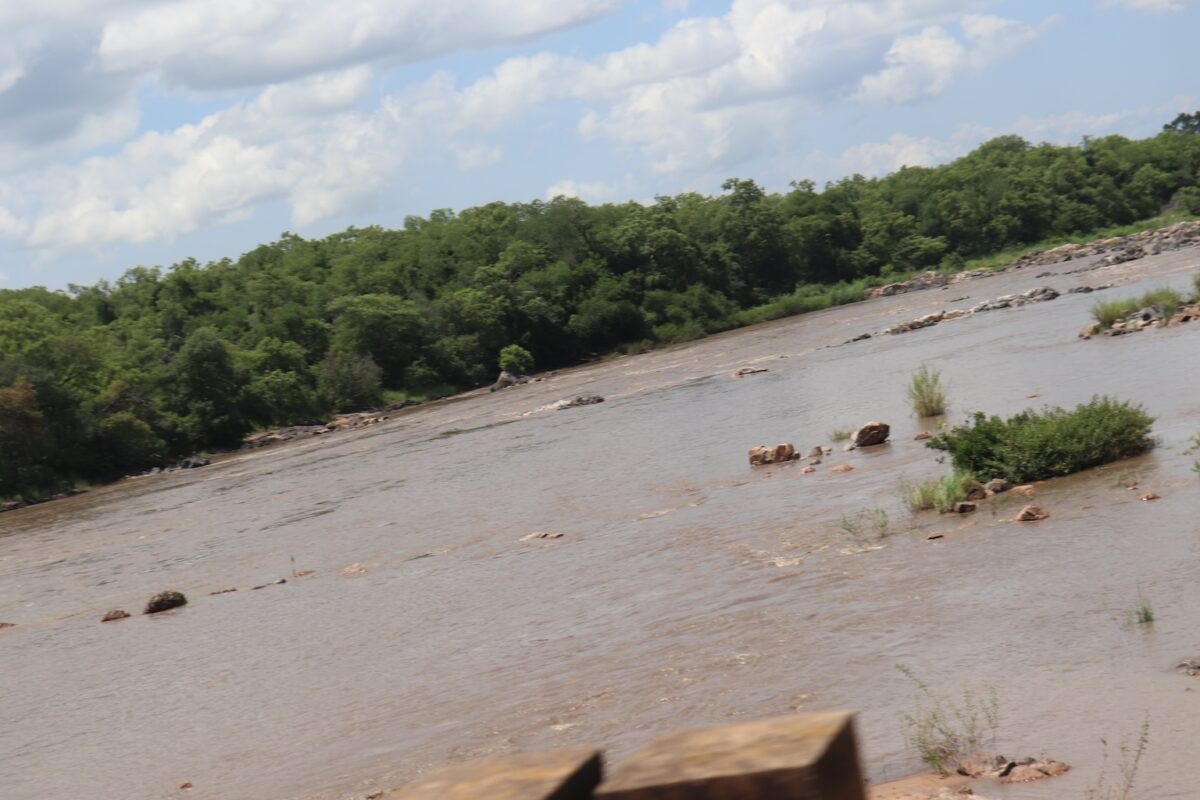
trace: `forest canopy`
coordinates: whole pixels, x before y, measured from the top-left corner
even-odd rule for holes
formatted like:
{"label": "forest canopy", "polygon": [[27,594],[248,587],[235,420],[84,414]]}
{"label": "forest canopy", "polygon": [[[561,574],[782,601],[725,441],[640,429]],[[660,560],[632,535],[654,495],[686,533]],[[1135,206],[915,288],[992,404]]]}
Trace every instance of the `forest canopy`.
{"label": "forest canopy", "polygon": [[115,281],[54,291],[38,287],[0,291],[0,498],[37,495],[79,480],[106,480],[204,449],[235,446],[251,429],[320,420],[332,412],[488,384],[501,366],[552,369],[619,349],[636,351],[787,313],[861,298],[864,286],[915,270],[958,267],[968,259],[1015,247],[1150,218],[1166,211],[1200,214],[1200,115],[1182,115],[1155,137],[1135,141],[1117,136],[1085,139],[1079,146],[1034,145],[1016,136],[997,137],[952,163],[930,168],[905,168],[878,180],[854,175],[818,188],[810,181],[794,181],[787,193],[768,193],[752,180],[730,178],[715,197],[691,193],[656,198],[655,202],[589,205],[577,199],[505,203],[407,217],[400,229],[355,228],[314,240],[287,233],[236,258],[201,264],[189,258],[166,269],[135,266]]}

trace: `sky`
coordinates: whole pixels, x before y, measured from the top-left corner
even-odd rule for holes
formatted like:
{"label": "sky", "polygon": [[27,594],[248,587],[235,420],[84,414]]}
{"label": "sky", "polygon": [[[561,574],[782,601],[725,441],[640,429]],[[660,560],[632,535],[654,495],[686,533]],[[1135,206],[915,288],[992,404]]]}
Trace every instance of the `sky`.
{"label": "sky", "polygon": [[0,288],[84,286],[115,279],[130,267],[233,258],[288,231],[315,238],[356,226],[402,227],[406,215],[573,195],[590,203],[640,201],[687,191],[718,194],[726,177],[751,178],[770,191],[786,191],[792,180],[832,181],[851,174],[884,175],[904,165],[933,165],[954,159],[994,136],[1015,133],[1034,143],[1078,144],[1085,135],[1151,136],[1180,112],[1200,109],[1199,0],[1079,0],[1075,2],[895,0],[338,0],[0,0]]}

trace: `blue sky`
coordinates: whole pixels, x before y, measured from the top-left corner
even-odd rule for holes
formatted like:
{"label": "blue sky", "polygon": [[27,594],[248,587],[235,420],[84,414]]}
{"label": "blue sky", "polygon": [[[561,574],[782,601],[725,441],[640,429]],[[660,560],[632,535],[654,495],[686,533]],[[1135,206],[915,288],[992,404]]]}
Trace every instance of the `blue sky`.
{"label": "blue sky", "polygon": [[1077,143],[1086,135],[1150,136],[1179,112],[1200,109],[1199,1],[1195,0],[1079,0],[1075,2],[732,0],[445,0],[46,0],[0,6],[0,289],[39,285],[55,288],[115,279],[128,267],[235,257],[286,230],[317,237],[355,225],[401,226],[405,216],[499,200],[522,201],[568,194],[593,202],[639,200],[685,191],[717,193],[726,177],[752,178],[770,190],[785,190],[792,179],[832,180],[851,174],[881,175],[906,165],[943,163],[996,135],[1015,132],[1034,142]]}

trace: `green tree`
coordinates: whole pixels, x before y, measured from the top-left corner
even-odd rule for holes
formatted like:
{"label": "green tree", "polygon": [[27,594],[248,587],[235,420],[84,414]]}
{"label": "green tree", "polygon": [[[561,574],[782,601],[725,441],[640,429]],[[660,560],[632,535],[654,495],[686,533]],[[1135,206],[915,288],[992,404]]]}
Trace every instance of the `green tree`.
{"label": "green tree", "polygon": [[1200,133],[1200,111],[1189,113],[1180,112],[1171,122],[1164,125],[1162,130],[1166,131],[1188,133]]}

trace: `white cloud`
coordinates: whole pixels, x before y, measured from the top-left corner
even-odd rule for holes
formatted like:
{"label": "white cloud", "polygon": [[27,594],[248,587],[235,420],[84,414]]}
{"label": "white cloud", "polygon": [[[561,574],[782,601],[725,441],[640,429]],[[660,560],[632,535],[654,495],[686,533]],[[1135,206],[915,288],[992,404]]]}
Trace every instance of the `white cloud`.
{"label": "white cloud", "polygon": [[0,3],[0,90],[0,174],[30,168],[95,147],[123,142],[136,131],[139,119],[137,91],[149,82],[191,92],[218,89],[254,89],[350,68],[415,62],[452,53],[523,41],[608,14],[616,8],[616,0],[486,0],[433,4],[417,0],[221,0],[40,0],[36,3]]}
{"label": "white cloud", "polygon": [[1102,5],[1108,7],[1116,6],[1135,11],[1162,12],[1175,12],[1183,10],[1188,4],[1195,4],[1195,0],[1103,0]]}
{"label": "white cloud", "polygon": [[953,81],[967,71],[982,69],[1011,55],[1034,40],[1040,31],[1055,21],[1057,17],[1051,17],[1037,27],[990,15],[966,15],[959,21],[967,44],[961,43],[940,26],[930,26],[916,34],[906,34],[896,38],[884,57],[886,66],[878,72],[864,76],[854,97],[861,101],[904,103],[943,92]]}
{"label": "white cloud", "polygon": [[201,89],[255,86],[267,82],[285,81],[319,72],[367,62],[412,63],[461,50],[512,42],[584,22],[616,10],[615,0],[484,0],[432,3],[421,0],[359,0],[353,3],[331,3],[326,0],[174,0],[158,2],[105,24],[99,47],[100,63],[108,70],[158,73],[166,84]]}
{"label": "white cloud", "polygon": [[392,101],[367,114],[351,107],[366,85],[359,67],[338,74],[318,76],[284,86],[268,86],[253,102],[243,103],[166,133],[149,132],[131,141],[117,155],[89,158],[77,166],[56,168],[37,185],[35,194],[45,199],[45,208],[34,209],[27,243],[40,248],[57,249],[84,248],[116,242],[145,242],[192,232],[201,227],[246,217],[260,203],[283,198],[292,205],[294,222],[300,227],[344,210],[379,192],[407,153],[406,140],[411,134]]}
{"label": "white cloud", "polygon": [[565,179],[553,184],[546,189],[543,196],[547,201],[559,196],[582,199],[592,202],[602,202],[613,198],[617,192],[616,188],[606,182],[579,182],[572,179]]}

